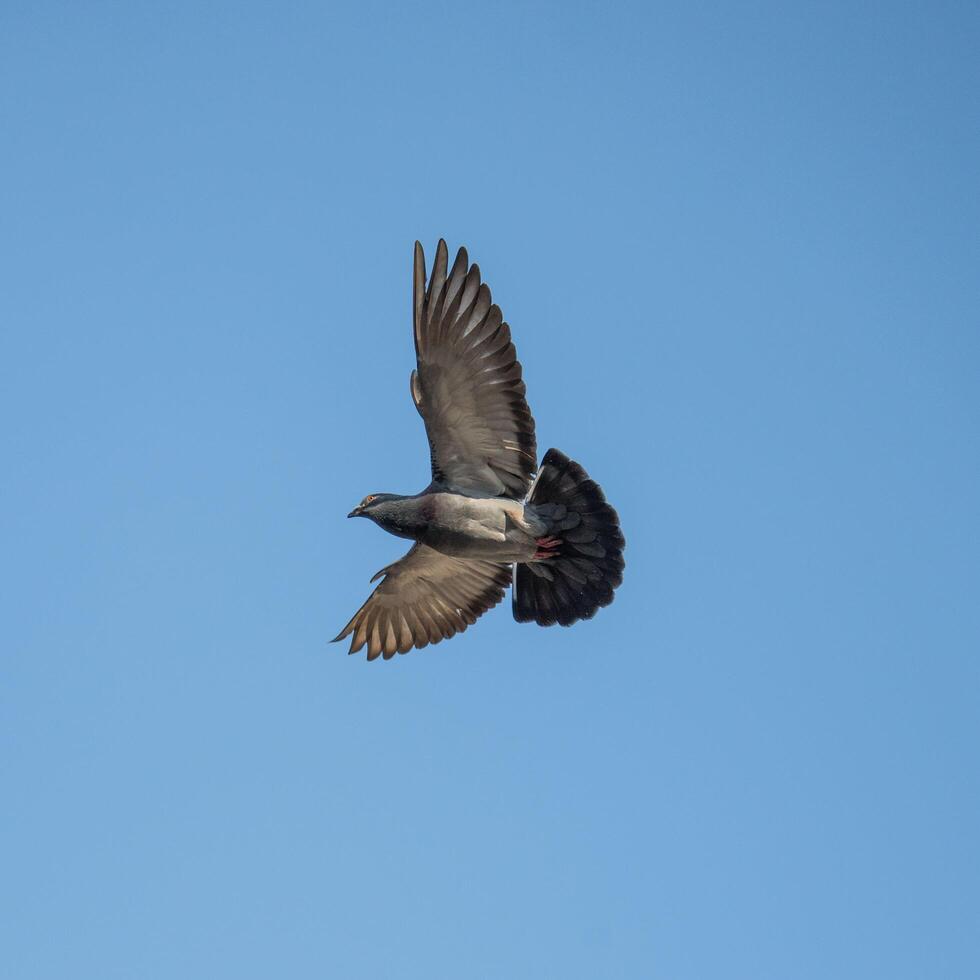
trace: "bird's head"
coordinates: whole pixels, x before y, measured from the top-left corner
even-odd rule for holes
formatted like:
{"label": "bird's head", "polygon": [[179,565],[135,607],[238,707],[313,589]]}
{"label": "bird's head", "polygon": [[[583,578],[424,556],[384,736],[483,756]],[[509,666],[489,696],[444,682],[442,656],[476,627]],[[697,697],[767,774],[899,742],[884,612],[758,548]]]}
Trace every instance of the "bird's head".
{"label": "bird's head", "polygon": [[399,499],[396,495],[380,493],[378,494],[369,494],[347,515],[349,518],[357,516],[363,516],[375,519],[380,515],[380,510],[384,504],[395,499]]}
{"label": "bird's head", "polygon": [[397,536],[414,538],[419,528],[419,515],[416,508],[411,506],[411,499],[397,494],[383,493],[367,495],[351,512],[348,517],[362,516],[368,518],[385,530]]}

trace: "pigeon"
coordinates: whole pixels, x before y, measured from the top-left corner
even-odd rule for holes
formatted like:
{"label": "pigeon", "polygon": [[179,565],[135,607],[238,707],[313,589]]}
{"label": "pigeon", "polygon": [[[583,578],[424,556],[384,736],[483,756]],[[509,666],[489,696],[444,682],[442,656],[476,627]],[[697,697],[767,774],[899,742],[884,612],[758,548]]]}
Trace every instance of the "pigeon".
{"label": "pigeon", "polygon": [[367,659],[388,658],[453,637],[502,600],[507,587],[512,585],[512,611],[516,621],[568,626],[610,604],[623,577],[625,542],[616,512],[582,466],[555,448],[546,452],[538,468],[534,420],[526,400],[526,387],[509,328],[466,250],[460,247],[450,270],[446,242],[440,239],[428,283],[423,248],[417,241],[414,250],[413,315],[417,366],[410,376],[410,395],[424,423],[430,448],[432,479],[425,491],[412,495],[377,493],[366,496],[347,517],[366,517],[391,534],[414,541],[407,554],[372,577],[382,581],[333,642],[351,636],[350,654],[367,647]]}

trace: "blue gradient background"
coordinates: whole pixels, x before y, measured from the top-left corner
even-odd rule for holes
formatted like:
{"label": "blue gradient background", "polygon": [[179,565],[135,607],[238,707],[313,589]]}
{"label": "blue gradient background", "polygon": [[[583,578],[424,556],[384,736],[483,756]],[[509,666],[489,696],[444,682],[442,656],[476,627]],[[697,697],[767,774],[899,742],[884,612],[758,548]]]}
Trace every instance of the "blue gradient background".
{"label": "blue gradient background", "polygon": [[[980,975],[980,512],[980,127],[980,14],[975,4],[214,4],[6,3],[0,13],[0,270],[1,975],[12,978],[341,977],[971,978]],[[450,643],[371,666],[327,642],[367,595],[369,575],[401,553],[404,544],[344,515],[368,491],[415,491],[428,481],[424,431],[409,399],[411,246],[444,238],[471,249],[514,331],[543,450],[554,444],[585,464],[620,511],[628,539],[626,580],[613,607],[569,631],[516,625],[505,606]]]}

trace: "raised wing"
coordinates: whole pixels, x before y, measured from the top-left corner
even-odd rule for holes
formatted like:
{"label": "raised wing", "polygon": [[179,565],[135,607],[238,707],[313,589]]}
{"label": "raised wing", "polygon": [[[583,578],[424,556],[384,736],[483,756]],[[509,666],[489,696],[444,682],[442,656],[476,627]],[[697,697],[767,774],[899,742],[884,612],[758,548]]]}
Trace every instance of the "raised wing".
{"label": "raised wing", "polygon": [[440,240],[427,289],[423,247],[416,241],[414,269],[414,330],[418,369],[411,376],[411,394],[426,426],[431,453],[433,481],[457,492],[524,499],[536,467],[535,424],[525,399],[525,384],[508,327],[486,284],[481,284],[478,265],[469,266],[466,250],[461,248],[449,272],[446,242]]}
{"label": "raised wing", "polygon": [[372,582],[383,575],[384,579],[333,642],[353,634],[349,653],[353,654],[368,644],[367,660],[374,660],[382,653],[386,659],[415,647],[422,648],[463,631],[481,615],[500,601],[511,578],[511,565],[481,560],[461,560],[443,554],[417,542],[402,559],[383,569],[372,578]]}

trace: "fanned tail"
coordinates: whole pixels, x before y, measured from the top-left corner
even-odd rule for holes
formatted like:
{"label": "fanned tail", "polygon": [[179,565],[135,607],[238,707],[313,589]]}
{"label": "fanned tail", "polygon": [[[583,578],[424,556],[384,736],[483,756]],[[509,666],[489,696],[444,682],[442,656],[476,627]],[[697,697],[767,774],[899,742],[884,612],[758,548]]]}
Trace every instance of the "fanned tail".
{"label": "fanned tail", "polygon": [[550,449],[545,455],[527,502],[529,509],[548,525],[547,549],[551,557],[529,563],[515,565],[513,597],[513,615],[518,622],[535,622],[544,626],[559,624],[567,626],[581,619],[591,618],[599,608],[610,604],[623,577],[625,540],[620,529],[618,514],[606,501],[602,490],[588,475],[583,467],[556,449]]}

